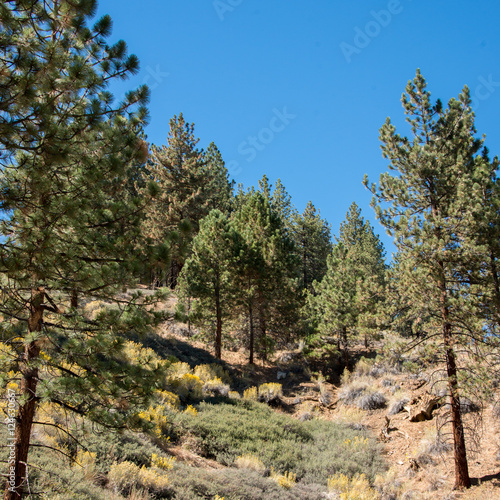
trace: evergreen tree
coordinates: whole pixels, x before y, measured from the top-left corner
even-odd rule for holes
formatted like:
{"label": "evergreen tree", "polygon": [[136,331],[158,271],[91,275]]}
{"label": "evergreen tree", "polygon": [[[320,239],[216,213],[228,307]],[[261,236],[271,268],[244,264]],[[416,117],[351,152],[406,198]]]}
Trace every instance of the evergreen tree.
{"label": "evergreen tree", "polygon": [[280,218],[272,209],[270,201],[259,192],[251,191],[239,195],[238,208],[232,215],[233,224],[244,242],[240,255],[241,272],[238,278],[243,310],[248,322],[249,334],[249,362],[253,364],[255,347],[259,351],[264,360],[276,341],[288,333],[291,325],[295,322],[298,309],[296,301],[297,297],[295,281],[293,277],[295,263],[292,242],[288,239]]}
{"label": "evergreen tree", "polygon": [[[176,286],[178,275],[187,257],[189,246],[199,227],[199,222],[211,210],[204,190],[208,183],[207,168],[207,160],[196,146],[199,141],[194,135],[194,125],[186,122],[182,114],[170,119],[170,129],[166,146],[152,146],[148,170],[149,178],[155,187],[155,200],[147,207],[144,233],[156,244],[167,243],[170,249],[170,266],[166,276],[155,277],[160,283],[165,280],[172,287]],[[141,192],[146,194],[151,188],[150,181]]]}
{"label": "evergreen tree", "polygon": [[320,215],[311,201],[309,201],[302,215],[295,213],[292,220],[291,233],[295,246],[297,255],[300,261],[300,269],[299,273],[300,285],[302,289],[312,291],[313,289],[312,285],[314,281],[321,281],[327,270],[327,258],[332,252],[331,234],[330,225]]}
{"label": "evergreen tree", "polygon": [[123,341],[118,335],[131,328],[139,329],[148,322],[148,313],[126,301],[94,320],[83,315],[76,301],[78,295],[109,300],[126,284],[131,272],[137,270],[130,243],[136,237],[141,206],[135,197],[124,196],[130,163],[144,161],[146,150],[138,135],[147,113],[143,107],[149,94],[146,87],[128,93],[123,101],[115,105],[107,87],[110,80],[138,72],[138,62],[134,55],[127,57],[124,41],[108,47],[106,40],[112,23],[107,15],[89,29],[86,23],[95,13],[96,1],[52,2],[34,0],[27,2],[4,1],[0,6],[1,23],[0,50],[3,65],[0,74],[0,188],[2,209],[0,259],[2,353],[0,360],[3,388],[8,383],[18,383],[16,429],[10,440],[15,449],[14,484],[6,484],[5,499],[22,498],[26,489],[28,455],[35,411],[40,403],[47,401],[108,426],[122,426],[145,401],[157,377],[146,368],[132,367],[125,362],[122,353]]}
{"label": "evergreen tree", "polygon": [[237,274],[237,266],[236,259],[239,249],[238,235],[232,228],[226,216],[218,210],[214,208],[207,217],[200,222],[200,230],[193,240],[192,251],[181,272],[179,279],[179,293],[199,300],[199,309],[202,315],[201,319],[203,323],[214,327],[215,356],[221,360],[223,324],[223,319],[230,316],[234,309],[234,297],[237,292],[234,288],[235,278]]}
{"label": "evergreen tree", "polygon": [[484,188],[490,184],[491,170],[485,168],[485,160],[478,155],[483,142],[475,138],[474,117],[469,92],[466,86],[457,99],[451,99],[445,110],[439,100],[433,105],[422,74],[418,70],[416,77],[408,83],[402,102],[413,133],[412,139],[399,136],[388,118],[380,133],[384,157],[390,160],[390,169],[396,170],[396,175],[382,174],[378,188],[370,186],[379,203],[390,203],[387,209],[375,204],[378,218],[396,239],[400,258],[397,273],[400,287],[411,300],[409,304],[417,315],[430,313],[427,338],[441,337],[441,355],[446,367],[454,445],[455,467],[455,488],[470,487],[463,419],[460,410],[460,395],[475,385],[476,396],[484,389],[484,379],[478,378],[483,368],[474,362],[482,357],[482,350],[496,347],[495,339],[485,336],[484,323],[479,313],[483,300],[482,294],[476,294],[469,277],[479,261],[485,262],[484,247],[478,244],[483,236],[487,238],[476,221],[482,219],[480,206],[484,201]]}
{"label": "evergreen tree", "polygon": [[205,195],[210,209],[217,209],[228,215],[232,209],[234,194],[233,196],[234,181],[230,181],[228,172],[221,154],[216,145],[212,141],[203,155],[203,159],[206,166],[208,183],[204,186]]}
{"label": "evergreen tree", "polygon": [[370,225],[361,215],[361,211],[354,202],[340,227],[339,236],[335,238],[337,242],[327,260],[327,271],[321,282],[315,282],[313,286],[313,295],[308,299],[316,315],[318,331],[322,334],[336,337],[339,350],[343,352],[344,362],[347,366],[349,357],[348,353],[350,341],[360,334],[364,334],[366,346],[369,333],[377,329],[377,316],[379,303],[383,298],[385,267],[383,246]]}

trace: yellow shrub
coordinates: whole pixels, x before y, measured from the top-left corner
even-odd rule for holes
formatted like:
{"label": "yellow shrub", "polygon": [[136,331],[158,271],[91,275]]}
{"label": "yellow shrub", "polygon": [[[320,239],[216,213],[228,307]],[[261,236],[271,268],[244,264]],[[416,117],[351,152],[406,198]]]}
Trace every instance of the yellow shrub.
{"label": "yellow shrub", "polygon": [[160,493],[167,489],[169,484],[168,477],[164,474],[154,469],[147,468],[143,465],[139,471],[138,478],[138,484],[146,489],[151,492],[156,493]]}
{"label": "yellow shrub", "polygon": [[229,398],[234,399],[240,399],[241,397],[239,393],[240,392],[234,391],[229,391],[228,396]]}
{"label": "yellow shrub", "polygon": [[167,376],[170,378],[180,378],[187,374],[191,374],[192,372],[191,368],[190,368],[189,364],[188,364],[184,362],[179,362],[175,363],[172,363],[168,369]]}
{"label": "yellow shrub", "polygon": [[82,467],[84,471],[84,476],[88,479],[93,477],[95,472],[96,458],[96,453],[87,451],[79,450],[77,453],[76,461],[75,463]]}
{"label": "yellow shrub", "polygon": [[203,382],[207,382],[216,378],[220,379],[224,384],[231,384],[231,379],[227,371],[223,367],[222,365],[216,363],[212,363],[208,364],[200,365],[196,366],[194,370],[194,374],[200,378]]}
{"label": "yellow shrub", "polygon": [[251,387],[243,391],[243,399],[255,401],[257,401],[257,387]]}
{"label": "yellow shrub", "polygon": [[162,493],[167,489],[169,484],[167,476],[158,470],[147,468],[143,465],[140,469],[136,464],[126,461],[118,464],[116,463],[112,465],[108,474],[109,483],[116,492],[127,494],[134,488],[138,486],[142,487],[153,493]]}
{"label": "yellow shrub", "polygon": [[360,409],[351,407],[341,406],[339,409],[338,413],[335,418],[337,422],[347,424],[361,424],[367,414]]}
{"label": "yellow shrub", "polygon": [[250,454],[247,454],[236,457],[235,464],[237,468],[249,469],[254,470],[260,472],[264,472],[266,468],[264,464],[257,456]]}
{"label": "yellow shrub", "polygon": [[144,421],[149,422],[153,424],[153,433],[160,441],[169,442],[170,437],[166,435],[168,431],[169,420],[167,415],[168,409],[166,406],[159,405],[161,406],[149,407],[150,409],[139,412],[138,417]]}
{"label": "yellow shrub", "polygon": [[109,483],[115,492],[119,492],[126,493],[138,484],[138,480],[140,468],[135,464],[127,461],[119,463],[116,463],[111,466],[108,475]]}
{"label": "yellow shrub", "polygon": [[279,486],[286,489],[290,489],[294,487],[296,483],[296,474],[287,471],[283,474],[280,474],[275,471],[273,467],[271,467],[271,471],[270,478],[274,480]]}
{"label": "yellow shrub", "polygon": [[180,401],[178,395],[168,391],[155,391],[158,398],[159,403],[168,407],[173,410],[178,409],[180,405]]}
{"label": "yellow shrub", "polygon": [[357,474],[351,479],[343,474],[338,474],[329,477],[327,482],[329,491],[332,492],[340,493],[340,500],[378,500],[380,496],[376,490],[370,487],[370,485],[364,474]]}
{"label": "yellow shrub", "polygon": [[174,464],[177,458],[173,457],[166,457],[158,456],[157,454],[153,453],[151,459],[151,466],[160,469],[165,470],[169,470],[173,469]]}
{"label": "yellow shrub", "polygon": [[171,381],[171,386],[172,388],[182,401],[186,401],[189,399],[202,399],[202,393],[203,383],[200,378],[195,375],[187,373],[182,376]]}
{"label": "yellow shrub", "polygon": [[154,370],[158,369],[161,365],[165,363],[156,353],[153,349],[145,348],[139,344],[131,341],[127,341],[122,352],[125,360],[132,364],[141,366],[147,369]]}
{"label": "yellow shrub", "polygon": [[189,414],[193,416],[196,416],[198,413],[196,409],[192,405],[188,405],[184,411],[184,413]]}
{"label": "yellow shrub", "polygon": [[361,447],[366,446],[368,443],[368,438],[360,438],[359,436],[355,436],[354,440],[348,439],[347,439],[343,442],[344,446],[351,448],[357,449]]}
{"label": "yellow shrub", "polygon": [[259,386],[258,391],[258,399],[263,401],[268,402],[283,396],[282,389],[282,385],[278,383],[266,383]]}

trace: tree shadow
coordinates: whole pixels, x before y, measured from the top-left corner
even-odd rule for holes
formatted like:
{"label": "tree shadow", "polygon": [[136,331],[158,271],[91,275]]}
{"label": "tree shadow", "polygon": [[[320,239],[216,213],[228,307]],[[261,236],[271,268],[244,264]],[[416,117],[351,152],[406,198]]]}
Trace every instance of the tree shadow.
{"label": "tree shadow", "polygon": [[496,474],[486,475],[482,477],[478,478],[471,478],[471,484],[477,486],[486,482],[492,482],[493,486],[498,487],[500,487],[500,472]]}

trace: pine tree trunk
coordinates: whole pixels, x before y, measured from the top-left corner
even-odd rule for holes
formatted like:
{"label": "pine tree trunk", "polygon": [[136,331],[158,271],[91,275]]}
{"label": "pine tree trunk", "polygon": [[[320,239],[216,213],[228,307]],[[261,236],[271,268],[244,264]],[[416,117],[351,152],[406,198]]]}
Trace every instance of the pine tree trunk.
{"label": "pine tree trunk", "polygon": [[346,368],[348,367],[349,359],[348,347],[347,332],[347,328],[345,325],[342,330],[343,353],[344,363],[344,364]]}
{"label": "pine tree trunk", "polygon": [[494,251],[490,251],[490,266],[493,280],[494,294],[495,307],[497,314],[497,324],[500,324],[498,317],[500,313],[500,282],[496,262],[495,256],[493,252]]}
{"label": "pine tree trunk", "polygon": [[71,307],[76,309],[78,306],[78,293],[74,288],[71,293]]}
{"label": "pine tree trunk", "polygon": [[[29,480],[27,467],[31,433],[37,403],[36,392],[38,380],[38,369],[31,366],[31,361],[39,357],[40,349],[39,340],[34,340],[25,346],[24,356],[20,363],[21,378],[19,399],[25,401],[18,408],[14,438],[13,442],[15,451],[14,466],[15,483],[13,487],[7,483],[4,495],[4,500],[18,500],[22,498]],[[45,289],[41,287],[32,291],[30,316],[28,320],[28,332],[40,332],[42,327],[45,293]]]}
{"label": "pine tree trunk", "polygon": [[249,364],[253,365],[254,363],[254,334],[253,315],[252,304],[250,300],[249,305],[249,359]]}
{"label": "pine tree trunk", "polygon": [[216,286],[215,293],[216,317],[216,327],[215,350],[215,356],[217,359],[221,359],[222,330],[222,315],[220,299],[220,289]]}
{"label": "pine tree trunk", "polygon": [[261,359],[264,361],[267,361],[267,344],[266,325],[265,314],[263,304],[263,300],[260,301],[259,314],[260,340],[260,344],[262,347]]}
{"label": "pine tree trunk", "polygon": [[[445,279],[443,277],[440,284],[441,292],[441,316],[443,323],[443,337],[447,370],[448,386],[450,395],[451,411],[451,419],[454,442],[455,482],[454,489],[470,488],[471,484],[468,467],[464,431],[460,407],[455,353],[453,349],[451,324],[449,322],[449,312],[446,303],[447,296]],[[443,268],[443,263],[440,263],[440,267]]]}

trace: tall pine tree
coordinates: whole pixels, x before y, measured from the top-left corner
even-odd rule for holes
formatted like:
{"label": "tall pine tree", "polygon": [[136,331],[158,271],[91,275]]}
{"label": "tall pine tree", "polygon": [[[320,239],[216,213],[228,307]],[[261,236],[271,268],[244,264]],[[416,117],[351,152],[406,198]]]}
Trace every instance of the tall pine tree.
{"label": "tall pine tree", "polygon": [[27,2],[6,1],[1,4],[0,56],[3,65],[0,74],[0,189],[2,210],[0,254],[0,329],[3,343],[0,361],[3,383],[17,383],[17,409],[15,432],[10,438],[15,454],[12,482],[7,482],[4,499],[20,499],[26,491],[28,456],[35,413],[39,403],[47,401],[108,426],[122,426],[146,398],[157,375],[139,367],[132,368],[123,361],[121,332],[147,324],[148,313],[125,301],[96,320],[86,317],[78,306],[78,296],[112,300],[137,268],[130,242],[137,236],[140,205],[138,198],[124,196],[130,164],[145,161],[145,146],[138,136],[146,116],[147,87],[127,93],[124,101],[115,103],[107,88],[109,81],[138,72],[138,59],[126,54],[126,44],[122,41],[110,46],[106,42],[112,24],[106,15],[90,29],[86,23],[96,12],[96,1],[56,2],[35,0]]}
{"label": "tall pine tree", "polygon": [[[475,137],[474,117],[469,92],[466,86],[457,99],[451,99],[445,110],[439,100],[432,104],[425,80],[417,70],[416,78],[408,83],[402,101],[407,119],[413,131],[411,139],[397,134],[395,128],[388,118],[380,133],[384,157],[390,161],[390,169],[395,171],[396,175],[385,173],[381,175],[378,187],[371,186],[378,218],[395,237],[399,253],[397,279],[416,314],[427,313],[431,316],[427,326],[429,338],[441,338],[440,354],[446,367],[455,463],[455,488],[470,487],[464,427],[460,406],[460,397],[470,386],[475,386],[476,394],[483,390],[484,378],[481,378],[481,350],[495,348],[495,339],[485,335],[484,323],[478,313],[484,298],[483,294],[475,294],[471,278],[478,261],[485,262],[484,245],[477,244],[485,237],[484,224],[477,224],[491,172],[484,168],[485,160],[478,154],[483,142]],[[384,208],[381,203],[390,205]]]}

